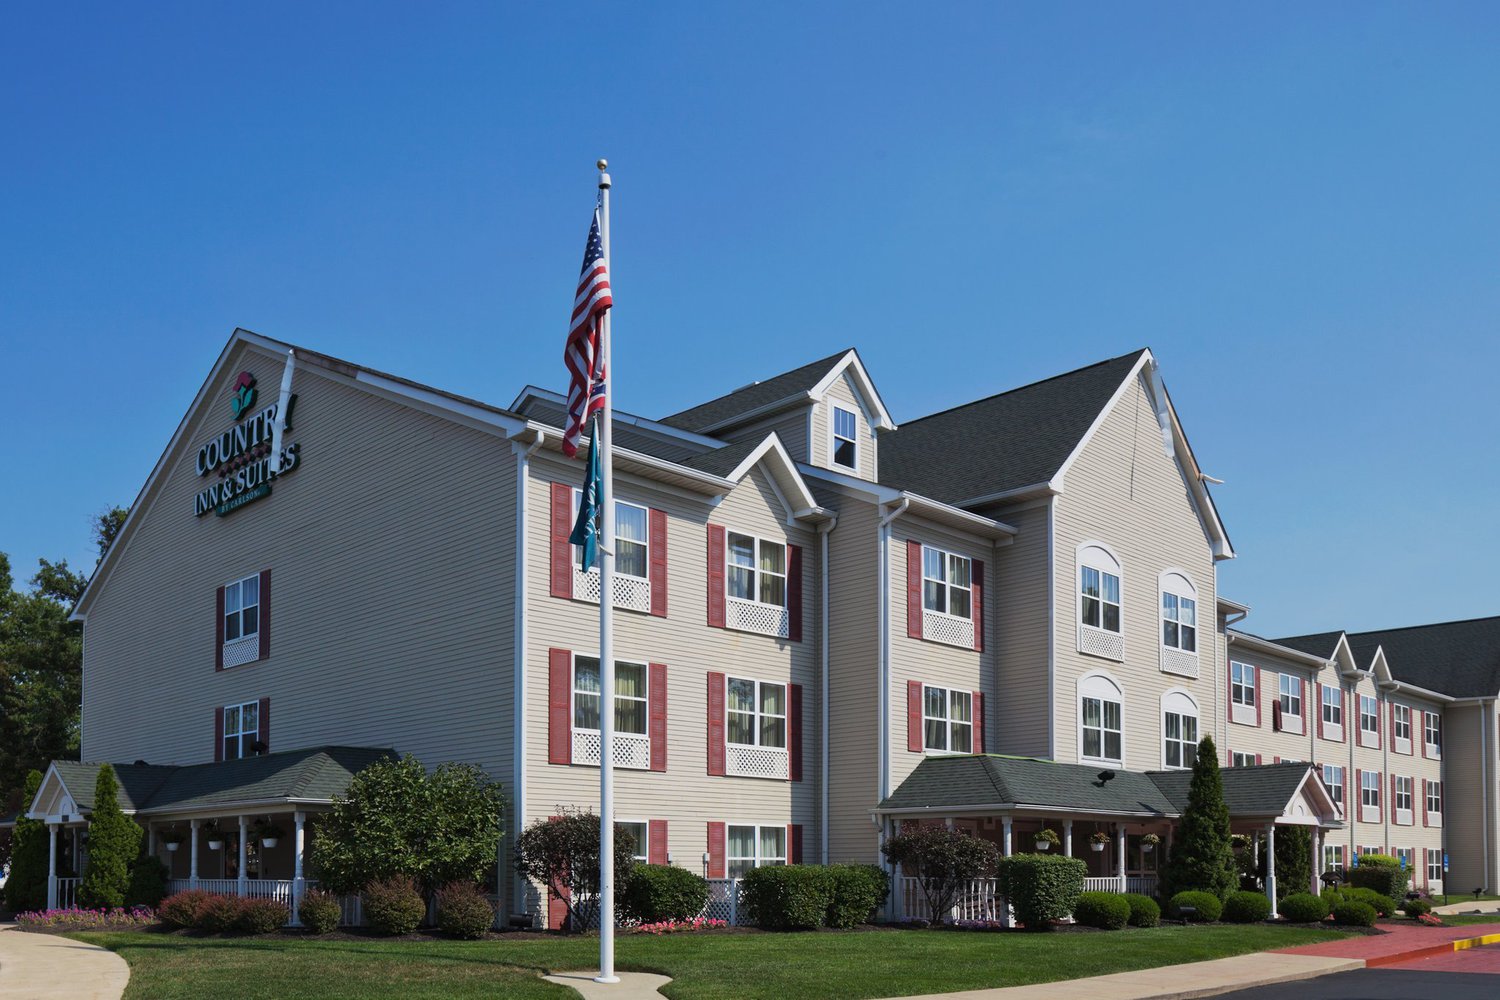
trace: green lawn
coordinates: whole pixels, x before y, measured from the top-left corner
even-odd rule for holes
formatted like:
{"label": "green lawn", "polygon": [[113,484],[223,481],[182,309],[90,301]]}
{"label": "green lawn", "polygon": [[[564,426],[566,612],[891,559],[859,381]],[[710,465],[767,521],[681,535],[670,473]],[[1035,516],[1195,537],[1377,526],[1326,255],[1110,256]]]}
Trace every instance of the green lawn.
{"label": "green lawn", "polygon": [[[658,972],[675,977],[666,994],[677,1000],[867,998],[1036,983],[1189,962],[1339,938],[1343,932],[1257,925],[1222,925],[1098,933],[1016,934],[895,930],[790,934],[724,934],[622,937],[617,941],[617,963],[620,969]],[[576,994],[536,978],[545,971],[589,968],[597,962],[597,938],[431,942],[273,938],[191,938],[158,933],[118,932],[74,935],[119,952],[132,967],[125,1000],[199,1000],[206,996],[253,1000],[294,997],[312,1000],[416,1000],[504,996],[508,998],[565,997]]]}

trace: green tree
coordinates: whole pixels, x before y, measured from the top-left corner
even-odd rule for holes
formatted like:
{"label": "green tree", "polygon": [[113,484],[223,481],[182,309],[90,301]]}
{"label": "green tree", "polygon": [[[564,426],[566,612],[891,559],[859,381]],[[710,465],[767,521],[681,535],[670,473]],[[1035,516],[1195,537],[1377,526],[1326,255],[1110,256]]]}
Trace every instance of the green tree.
{"label": "green tree", "polygon": [[40,771],[32,770],[27,774],[22,790],[22,812],[12,832],[12,846],[9,877],[4,888],[7,908],[15,913],[43,909],[46,904],[46,886],[49,853],[47,839],[48,832],[43,821],[25,818],[24,812],[39,789],[43,776]]}
{"label": "green tree", "polygon": [[[591,812],[581,811],[536,821],[525,829],[517,839],[514,867],[523,879],[541,883],[554,897],[565,901],[569,917],[564,930],[586,929],[595,924],[600,903],[601,863],[600,818]],[[633,871],[635,845],[631,835],[616,823],[614,834],[614,880],[616,899],[623,899]]]}
{"label": "green tree", "polygon": [[123,906],[130,883],[130,867],[139,855],[143,830],[136,822],[121,811],[118,799],[118,782],[112,766],[106,762],[100,766],[95,786],[94,805],[89,822],[87,860],[78,891],[79,902],[82,906],[113,908]]}
{"label": "green tree", "polygon": [[98,549],[98,560],[102,561],[118,534],[129,514],[129,509],[116,506],[105,511],[96,516],[93,527],[93,539]]}
{"label": "green tree", "polygon": [[1163,874],[1163,898],[1170,898],[1179,892],[1193,890],[1209,892],[1222,900],[1236,887],[1238,876],[1231,845],[1230,815],[1224,801],[1221,777],[1216,748],[1211,737],[1204,737],[1199,745],[1189,790],[1188,805],[1180,821],[1172,852]]}
{"label": "green tree", "polygon": [[927,901],[930,913],[934,915],[933,927],[943,922],[938,916],[949,912],[970,880],[994,876],[1001,856],[999,849],[993,842],[962,832],[939,826],[921,826],[896,835],[883,843],[882,851],[893,864],[908,871],[917,879]]}
{"label": "green tree", "polygon": [[503,829],[505,799],[501,786],[474,765],[446,763],[429,775],[419,759],[409,756],[400,759],[379,761],[360,771],[319,827],[312,865],[322,887],[339,893],[356,892],[374,882],[398,878],[413,879],[428,895],[450,882],[465,881],[482,884],[494,875]]}
{"label": "green tree", "polygon": [[1307,828],[1296,826],[1278,826],[1275,835],[1275,869],[1278,901],[1289,894],[1309,892],[1312,874],[1310,833]]}

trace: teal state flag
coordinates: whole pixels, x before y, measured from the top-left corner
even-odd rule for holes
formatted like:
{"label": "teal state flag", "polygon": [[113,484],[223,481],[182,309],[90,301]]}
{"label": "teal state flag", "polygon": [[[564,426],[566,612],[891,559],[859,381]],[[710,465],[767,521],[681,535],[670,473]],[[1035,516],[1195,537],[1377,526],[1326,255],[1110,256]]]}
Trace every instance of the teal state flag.
{"label": "teal state flag", "polygon": [[582,549],[582,570],[586,572],[592,569],[597,559],[599,536],[600,511],[599,507],[602,488],[602,472],[597,448],[598,436],[598,424],[596,418],[590,437],[585,479],[582,487],[578,513],[569,541]]}

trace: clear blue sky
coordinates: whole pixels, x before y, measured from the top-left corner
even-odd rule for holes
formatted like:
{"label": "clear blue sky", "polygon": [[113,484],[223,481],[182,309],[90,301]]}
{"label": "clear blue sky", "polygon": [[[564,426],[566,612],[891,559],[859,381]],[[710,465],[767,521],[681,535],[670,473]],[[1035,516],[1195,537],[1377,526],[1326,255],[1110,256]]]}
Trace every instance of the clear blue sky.
{"label": "clear blue sky", "polygon": [[1228,481],[1215,492],[1241,558],[1221,570],[1222,591],[1256,607],[1246,626],[1269,634],[1337,627],[1361,629],[1500,613],[1495,425],[1500,246],[1500,7],[1493,4],[654,4],[33,4],[9,8],[0,42],[0,419],[0,546],[26,576],[41,555],[91,567],[89,516],[136,493],[235,325],[503,404],[526,382],[561,385],[560,350],[600,154],[613,162],[617,388],[622,407],[659,415],[853,344],[859,346],[897,421],[1150,345],[1206,471]]}

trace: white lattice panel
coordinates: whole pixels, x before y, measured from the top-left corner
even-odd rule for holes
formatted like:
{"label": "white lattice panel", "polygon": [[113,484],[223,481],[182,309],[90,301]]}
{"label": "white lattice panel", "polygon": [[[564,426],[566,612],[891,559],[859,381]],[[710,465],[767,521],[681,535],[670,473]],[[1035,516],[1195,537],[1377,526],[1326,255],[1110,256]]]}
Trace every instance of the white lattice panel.
{"label": "white lattice panel", "polygon": [[1078,648],[1080,652],[1123,662],[1124,658],[1124,643],[1122,634],[1080,625],[1078,636]]}
{"label": "white lattice panel", "polygon": [[971,649],[974,645],[974,626],[972,620],[923,609],[923,638],[930,640]]}
{"label": "white lattice panel", "polygon": [[1161,670],[1165,672],[1196,679],[1199,675],[1199,662],[1197,654],[1166,647],[1161,648]]}
{"label": "white lattice panel", "polygon": [[[615,607],[649,613],[651,608],[651,589],[649,580],[617,574],[613,577],[613,587],[615,594]],[[573,598],[599,604],[601,590],[600,575],[597,571],[581,572],[575,568],[573,575]]]}
{"label": "white lattice panel", "polygon": [[787,609],[731,597],[727,599],[726,623],[729,628],[744,631],[765,634],[782,638],[787,638],[789,634],[789,613]]}
{"label": "white lattice panel", "polygon": [[259,655],[259,638],[257,634],[227,642],[223,646],[223,665],[227,668],[244,664],[256,660]]}
{"label": "white lattice panel", "polygon": [[[613,759],[615,767],[650,770],[650,742],[648,736],[616,732],[613,741]],[[601,758],[601,738],[599,733],[574,729],[572,741],[572,763],[598,765]]]}
{"label": "white lattice panel", "polygon": [[787,780],[789,755],[787,749],[779,748],[729,744],[726,748],[726,773],[730,775],[780,779]]}
{"label": "white lattice panel", "polygon": [[732,926],[738,924],[746,924],[750,922],[745,908],[739,905],[739,879],[708,879],[709,889],[707,902],[701,915],[704,919],[723,920]]}

